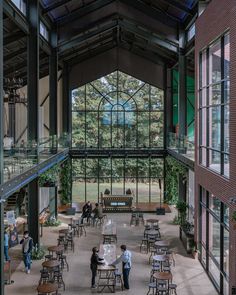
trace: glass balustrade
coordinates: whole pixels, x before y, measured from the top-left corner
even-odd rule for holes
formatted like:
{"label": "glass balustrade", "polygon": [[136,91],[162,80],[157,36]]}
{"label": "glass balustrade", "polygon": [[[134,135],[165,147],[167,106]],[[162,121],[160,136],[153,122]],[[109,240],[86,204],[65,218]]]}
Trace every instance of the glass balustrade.
{"label": "glass balustrade", "polygon": [[171,131],[168,135],[168,148],[175,151],[176,152],[194,161],[195,149],[194,142],[195,141],[190,139],[186,136],[180,136],[175,133],[171,133]]}
{"label": "glass balustrade", "polygon": [[51,136],[44,138],[40,138],[37,142],[33,140],[27,142],[23,140],[15,145],[12,145],[10,140],[5,142],[11,143],[7,145],[4,144],[4,182],[5,182],[20,174],[34,166],[48,159],[52,156],[59,152],[60,152],[69,147],[70,139],[68,134],[63,134],[59,137],[55,136]]}

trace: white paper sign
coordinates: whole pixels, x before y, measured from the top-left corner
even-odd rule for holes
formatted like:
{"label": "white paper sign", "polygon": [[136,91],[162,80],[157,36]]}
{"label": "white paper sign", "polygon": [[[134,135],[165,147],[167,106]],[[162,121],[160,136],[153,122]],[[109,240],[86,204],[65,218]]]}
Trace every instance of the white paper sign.
{"label": "white paper sign", "polygon": [[7,211],[6,214],[7,219],[8,223],[8,225],[14,225],[16,222],[15,218],[15,214],[13,210],[11,211]]}

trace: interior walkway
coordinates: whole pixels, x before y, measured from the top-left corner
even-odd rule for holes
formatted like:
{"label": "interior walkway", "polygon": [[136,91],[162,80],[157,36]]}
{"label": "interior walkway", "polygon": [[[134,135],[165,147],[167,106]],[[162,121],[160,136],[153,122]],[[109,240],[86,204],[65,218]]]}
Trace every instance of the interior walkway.
{"label": "interior walkway", "polygon": [[[171,241],[171,248],[176,252],[175,256],[176,266],[172,268],[173,280],[178,285],[177,292],[178,295],[216,295],[217,293],[200,264],[200,263],[187,255],[178,237],[178,226],[170,224],[174,214],[166,214],[168,215],[158,217],[160,220],[160,226],[162,237]],[[108,218],[112,218],[117,223],[118,241],[118,246],[121,244],[126,244],[133,254],[133,266],[131,272],[130,281],[131,289],[127,291],[116,290],[118,294],[141,295],[147,294],[148,288],[149,276],[151,267],[148,263],[148,254],[140,254],[139,249],[139,245],[143,235],[143,226],[135,227],[130,227],[130,214],[125,214],[108,214]],[[92,246],[98,246],[102,240],[101,231],[101,227],[95,228],[87,228],[87,237],[75,237],[75,252],[67,254],[70,267],[70,272],[64,271],[64,280],[66,284],[66,291],[61,293],[67,295],[84,295],[97,292],[95,290],[91,291],[90,286],[90,279],[91,277],[89,265]],[[39,271],[42,267],[41,266],[42,261],[33,261],[31,274],[27,275],[21,271],[24,263],[20,263],[12,277],[15,283],[6,287],[6,295],[31,294],[37,294],[36,289],[39,278]],[[44,228],[43,242],[44,246],[55,245],[57,242],[58,232],[58,228]],[[145,214],[145,218],[157,216],[153,214]],[[17,252],[20,250],[15,248],[12,251]]]}

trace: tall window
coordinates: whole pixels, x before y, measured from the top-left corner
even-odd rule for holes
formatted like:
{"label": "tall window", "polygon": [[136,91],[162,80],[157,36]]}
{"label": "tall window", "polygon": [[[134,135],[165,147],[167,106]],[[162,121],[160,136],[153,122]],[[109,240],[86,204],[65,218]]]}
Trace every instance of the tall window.
{"label": "tall window", "polygon": [[200,190],[200,210],[199,223],[200,259],[203,265],[220,293],[227,295],[229,291],[228,285],[229,281],[229,207],[214,196],[201,187]]}
{"label": "tall window", "polygon": [[229,74],[230,62],[230,44],[229,33],[219,38],[219,39],[206,49],[201,52],[200,57],[199,98],[199,156],[200,164],[224,176],[229,177],[229,100],[230,78]]}
{"label": "tall window", "polygon": [[163,148],[164,109],[163,102],[164,91],[119,71],[116,71],[108,75],[78,88],[72,91],[72,147],[89,148]]}
{"label": "tall window", "polygon": [[84,202],[84,200],[89,200],[95,202],[99,201],[100,193],[104,193],[107,188],[113,195],[124,195],[129,188],[132,192],[135,198],[133,201],[138,203],[139,202],[146,203],[159,201],[160,194],[159,179],[160,179],[162,183],[163,178],[164,164],[162,158],[144,157],[140,158],[129,156],[131,157],[121,157],[109,156],[111,157],[89,158],[89,157],[81,159],[73,159],[73,200],[79,202]]}
{"label": "tall window", "polygon": [[[159,179],[163,182],[164,160],[156,155],[152,156],[152,151],[163,149],[164,121],[164,94],[162,90],[119,71],[115,72],[80,87],[72,91],[72,148],[86,151],[86,157],[73,160],[73,199],[80,202],[85,200],[98,201],[101,193],[108,189],[113,195],[124,195],[129,188],[133,193],[136,202],[158,202],[160,194]],[[137,157],[136,149],[148,150],[148,154]],[[101,155],[100,151],[108,149],[107,156]]]}

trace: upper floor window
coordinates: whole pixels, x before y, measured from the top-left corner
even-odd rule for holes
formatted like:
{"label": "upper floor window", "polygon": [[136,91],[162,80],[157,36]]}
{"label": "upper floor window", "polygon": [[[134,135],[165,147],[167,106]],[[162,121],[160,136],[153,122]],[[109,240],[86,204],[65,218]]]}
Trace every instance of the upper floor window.
{"label": "upper floor window", "polygon": [[230,38],[228,32],[200,53],[199,76],[199,110],[199,156],[200,164],[209,168],[222,175],[229,177],[229,108],[230,86],[230,77],[229,73],[230,63]]}
{"label": "upper floor window", "polygon": [[24,0],[11,0],[18,9],[25,15],[26,15],[26,1]]}
{"label": "upper floor window", "polygon": [[195,23],[193,23],[190,27],[187,32],[187,40],[188,42],[192,40],[195,35]]}
{"label": "upper floor window", "polygon": [[41,21],[40,22],[40,35],[44,37],[48,42],[49,39],[49,32],[45,24]]}

